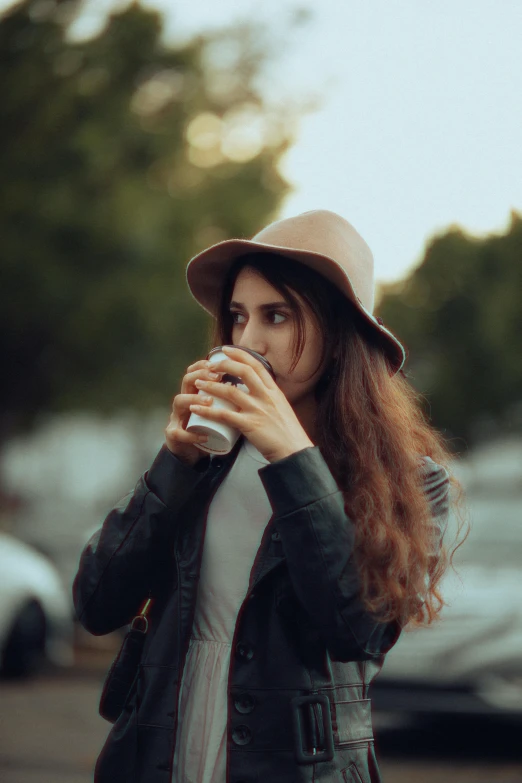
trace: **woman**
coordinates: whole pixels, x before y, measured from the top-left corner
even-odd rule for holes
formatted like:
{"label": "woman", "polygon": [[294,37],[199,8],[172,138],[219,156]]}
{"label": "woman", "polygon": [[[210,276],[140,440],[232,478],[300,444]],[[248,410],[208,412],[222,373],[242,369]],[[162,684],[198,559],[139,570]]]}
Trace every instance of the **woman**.
{"label": "woman", "polygon": [[[373,254],[349,222],[329,211],[314,211],[272,224],[250,240],[228,240],[201,252],[186,267],[191,294],[216,320],[210,345],[236,345],[218,365],[199,360],[188,368],[173,404],[164,446],[135,489],[110,514],[83,552],[73,589],[78,618],[91,633],[104,634],[130,622],[145,598],[153,597],[149,631],[136,682],[97,762],[96,780],[147,783],[294,783],[308,781],[363,783],[381,781],[374,750],[368,689],[405,625],[434,620],[443,604],[437,588],[448,561],[442,542],[448,509],[450,455],[440,435],[424,419],[414,392],[400,371],[406,355],[400,343],[373,314]],[[242,433],[230,455],[215,457],[198,448],[202,438],[185,430],[192,411],[237,428]],[[224,372],[240,376],[251,393],[217,381]],[[237,412],[213,408],[214,396],[232,400]],[[255,357],[240,348],[254,349],[271,363],[275,380]]]}

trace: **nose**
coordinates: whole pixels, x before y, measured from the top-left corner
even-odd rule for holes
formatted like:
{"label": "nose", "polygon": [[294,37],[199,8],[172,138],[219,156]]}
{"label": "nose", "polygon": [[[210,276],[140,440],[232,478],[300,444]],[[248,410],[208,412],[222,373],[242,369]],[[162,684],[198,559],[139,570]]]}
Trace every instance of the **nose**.
{"label": "nose", "polygon": [[264,357],[268,347],[267,341],[262,332],[262,328],[254,323],[251,318],[243,330],[239,340],[235,343],[241,347],[248,348],[255,351]]}

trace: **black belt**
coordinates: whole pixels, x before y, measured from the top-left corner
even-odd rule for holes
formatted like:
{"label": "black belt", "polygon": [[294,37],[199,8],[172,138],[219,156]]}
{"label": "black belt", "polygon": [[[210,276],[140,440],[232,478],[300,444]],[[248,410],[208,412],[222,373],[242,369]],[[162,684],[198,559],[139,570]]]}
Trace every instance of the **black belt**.
{"label": "black belt", "polygon": [[310,694],[292,698],[291,702],[295,744],[295,756],[298,763],[314,763],[318,761],[331,761],[334,756],[333,733],[331,719],[330,702],[326,694]]}

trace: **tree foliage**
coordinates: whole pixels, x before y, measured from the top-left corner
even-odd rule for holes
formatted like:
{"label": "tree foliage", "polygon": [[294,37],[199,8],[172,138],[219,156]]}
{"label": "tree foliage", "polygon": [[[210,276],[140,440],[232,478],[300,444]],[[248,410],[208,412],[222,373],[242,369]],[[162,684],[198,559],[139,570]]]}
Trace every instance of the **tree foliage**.
{"label": "tree foliage", "polygon": [[457,443],[458,450],[497,431],[504,432],[522,426],[522,217],[512,211],[510,225],[505,235],[491,235],[485,238],[475,238],[454,227],[429,241],[422,262],[405,281],[383,287],[379,310],[385,323],[403,339],[409,351],[407,370],[414,385],[425,397],[427,413],[431,415],[434,424],[447,432],[448,436],[465,440]]}
{"label": "tree foliage", "polygon": [[162,16],[137,4],[111,16],[105,29],[94,39],[75,43],[68,34],[74,4],[25,0],[0,17],[1,169],[0,220],[2,277],[0,316],[0,357],[8,375],[1,387],[2,428],[6,434],[30,422],[41,412],[77,407],[104,410],[133,406],[169,405],[185,367],[203,355],[209,318],[189,295],[185,280],[185,264],[199,249],[231,236],[250,236],[272,219],[288,186],[276,167],[292,136],[292,111],[268,106],[257,85],[262,60],[261,31],[242,26],[197,39],[177,49],[162,43]]}
{"label": "tree foliage", "polygon": [[[0,390],[0,434],[4,437],[44,412],[69,408],[89,408],[108,411],[123,407],[166,406],[177,391],[184,368],[204,354],[209,318],[189,295],[184,274],[188,259],[203,247],[231,236],[249,236],[273,218],[288,187],[276,167],[292,138],[293,108],[269,106],[259,87],[259,76],[272,51],[262,31],[247,25],[196,39],[178,49],[162,44],[162,16],[137,4],[111,16],[105,29],[93,39],[75,43],[67,33],[79,5],[69,0],[25,0],[0,16],[0,164],[1,168],[0,217],[2,279],[0,289],[0,357],[5,374]],[[476,239],[455,228],[433,238],[419,267],[403,282],[383,287],[379,313],[409,348],[407,369],[435,425],[469,445],[490,425],[503,429],[521,425],[522,412],[522,218],[514,213],[506,235]]]}

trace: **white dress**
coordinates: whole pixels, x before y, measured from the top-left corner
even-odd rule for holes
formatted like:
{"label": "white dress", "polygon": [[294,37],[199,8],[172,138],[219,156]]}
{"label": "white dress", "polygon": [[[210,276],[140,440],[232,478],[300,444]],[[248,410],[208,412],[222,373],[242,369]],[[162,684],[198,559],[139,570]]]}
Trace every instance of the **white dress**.
{"label": "white dress", "polygon": [[272,515],[272,509],[257,470],[269,462],[245,438],[233,466],[219,487],[209,506],[194,620],[182,677],[178,707],[179,715],[171,783],[226,783],[227,691],[231,646],[238,612],[247,592],[251,570],[265,529]]}

